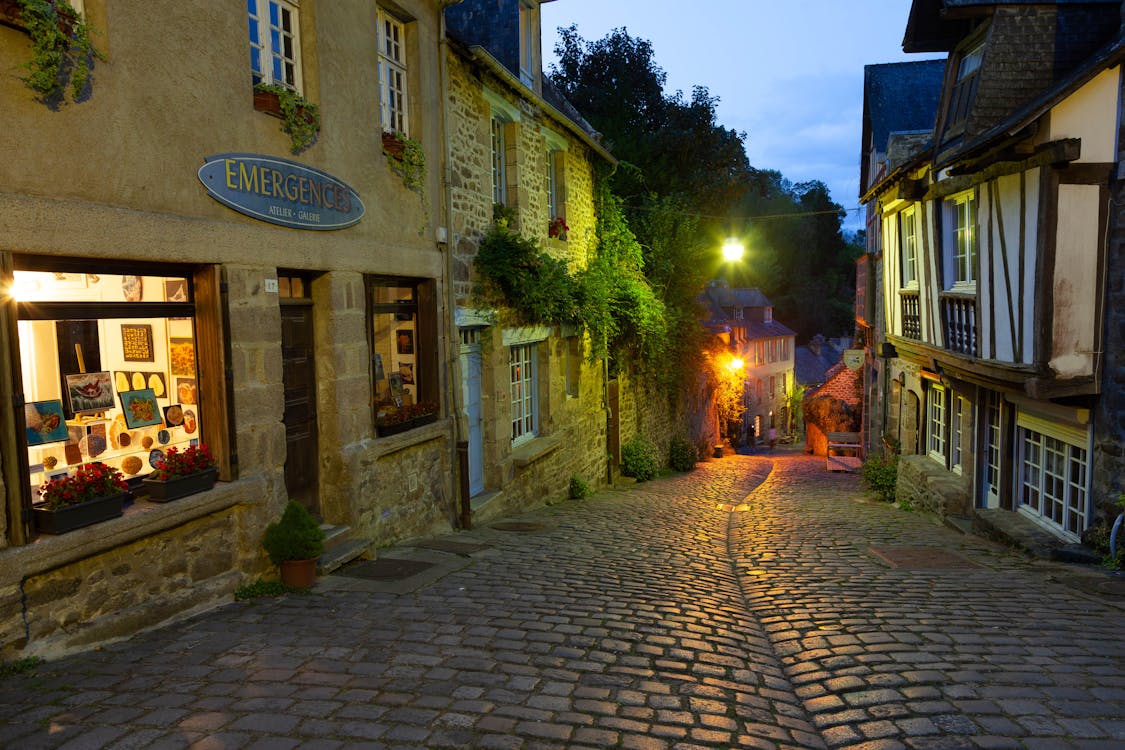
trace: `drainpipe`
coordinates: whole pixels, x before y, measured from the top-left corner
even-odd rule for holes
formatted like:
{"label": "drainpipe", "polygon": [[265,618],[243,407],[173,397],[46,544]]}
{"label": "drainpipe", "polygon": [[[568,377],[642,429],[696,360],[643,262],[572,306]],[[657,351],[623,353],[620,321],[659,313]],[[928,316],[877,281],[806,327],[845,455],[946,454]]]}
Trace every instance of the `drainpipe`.
{"label": "drainpipe", "polygon": [[450,120],[448,57],[449,53],[444,8],[458,3],[462,0],[444,0],[439,13],[439,90],[442,103],[440,107],[444,153],[442,177],[445,205],[444,217],[445,229],[443,254],[445,273],[447,350],[446,377],[449,399],[454,425],[455,440],[450,456],[451,466],[458,468],[452,472],[454,493],[458,499],[457,526],[462,529],[471,529],[471,511],[468,478],[468,443],[467,428],[462,413],[462,377],[459,352],[460,340],[455,318],[456,298],[453,282],[453,268],[452,253],[457,241],[453,231],[452,140],[449,124]]}

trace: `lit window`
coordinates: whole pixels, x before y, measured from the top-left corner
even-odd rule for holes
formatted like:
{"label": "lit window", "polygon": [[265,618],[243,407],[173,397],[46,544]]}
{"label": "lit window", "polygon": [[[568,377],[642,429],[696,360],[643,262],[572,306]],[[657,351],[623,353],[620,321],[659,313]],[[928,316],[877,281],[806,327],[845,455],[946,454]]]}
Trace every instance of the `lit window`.
{"label": "lit window", "polygon": [[916,287],[918,283],[917,278],[917,220],[915,208],[911,207],[899,213],[900,219],[901,245],[902,255],[902,281],[903,287]]}
{"label": "lit window", "polygon": [[512,425],[512,444],[516,445],[535,436],[538,431],[538,392],[537,363],[536,359],[537,345],[533,343],[510,347],[510,398]]}
{"label": "lit window", "polygon": [[415,405],[426,405],[430,411],[436,411],[439,399],[436,368],[436,340],[433,280],[370,277],[367,281],[371,362],[376,425],[402,422],[398,417],[420,411]]}
{"label": "lit window", "polygon": [[968,401],[960,396],[956,396],[953,403],[954,411],[952,417],[950,443],[950,461],[951,469],[957,473],[961,473],[962,469],[964,440],[966,435],[964,421],[969,410]]}
{"label": "lit window", "polygon": [[946,213],[948,232],[946,256],[951,265],[949,278],[953,286],[974,285],[977,250],[975,197],[971,192],[956,196],[946,202]]}
{"label": "lit window", "polygon": [[253,84],[274,84],[298,91],[302,89],[298,20],[299,12],[297,3],[292,0],[247,0],[251,67]]}
{"label": "lit window", "polygon": [[944,388],[933,386],[928,391],[927,397],[928,403],[928,454],[945,466],[946,432],[946,392]]}
{"label": "lit window", "polygon": [[407,73],[405,49],[405,26],[379,8],[378,42],[379,56],[380,110],[382,129],[388,132],[407,133]]}

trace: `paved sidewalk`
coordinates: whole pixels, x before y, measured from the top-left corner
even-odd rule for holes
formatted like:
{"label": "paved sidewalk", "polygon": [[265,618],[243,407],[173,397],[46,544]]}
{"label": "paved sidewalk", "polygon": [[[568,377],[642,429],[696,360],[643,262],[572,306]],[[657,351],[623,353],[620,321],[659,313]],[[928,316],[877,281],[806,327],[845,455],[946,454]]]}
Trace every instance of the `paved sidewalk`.
{"label": "paved sidewalk", "polygon": [[886,748],[1105,748],[1125,746],[1125,611],[1121,600],[1093,598],[1065,581],[1104,579],[1096,572],[1030,562],[994,545],[941,528],[924,517],[866,500],[855,476],[825,473],[822,460],[780,451],[767,457],[728,456],[684,475],[546,508],[519,518],[544,528],[522,532],[482,528],[450,538],[484,546],[462,556],[433,550],[393,549],[380,557],[435,561],[411,586],[334,575],[322,580],[312,594],[241,603],[106,648],[39,666],[35,674],[0,677],[0,748],[516,748]]}

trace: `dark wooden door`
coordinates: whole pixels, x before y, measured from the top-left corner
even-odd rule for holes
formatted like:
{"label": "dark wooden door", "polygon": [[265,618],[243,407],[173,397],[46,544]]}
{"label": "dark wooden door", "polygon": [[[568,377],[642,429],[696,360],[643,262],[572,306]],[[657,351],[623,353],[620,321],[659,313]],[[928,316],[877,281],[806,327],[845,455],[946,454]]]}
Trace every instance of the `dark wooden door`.
{"label": "dark wooden door", "polygon": [[313,311],[311,303],[296,301],[282,301],[281,308],[284,402],[283,422],[285,426],[287,454],[285,465],[285,479],[289,497],[302,503],[313,513],[319,515],[318,492],[318,453]]}

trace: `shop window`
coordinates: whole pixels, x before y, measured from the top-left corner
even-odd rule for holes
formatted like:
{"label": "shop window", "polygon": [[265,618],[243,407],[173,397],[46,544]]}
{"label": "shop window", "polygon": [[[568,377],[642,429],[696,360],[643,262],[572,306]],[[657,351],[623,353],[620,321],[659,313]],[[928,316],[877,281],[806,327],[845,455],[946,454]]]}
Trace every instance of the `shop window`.
{"label": "shop window", "polygon": [[299,22],[299,5],[292,0],[248,0],[248,27],[253,84],[269,84],[280,85],[298,92],[302,92]]}
{"label": "shop window", "polygon": [[[16,260],[10,286],[18,321],[18,362],[24,409],[16,417],[26,458],[28,498],[32,504],[38,499],[38,488],[49,479],[74,473],[83,465],[98,461],[120,470],[135,488],[170,448],[184,449],[203,442],[221,457],[225,478],[230,478],[224,439],[215,427],[225,425],[225,396],[218,395],[223,384],[202,382],[200,359],[222,366],[221,336],[214,313],[197,311],[196,285],[215,287],[213,269],[198,271],[183,266],[133,267],[127,275],[118,266],[98,266],[85,261],[28,258]],[[204,437],[207,422],[214,423]]]}
{"label": "shop window", "polygon": [[374,410],[377,423],[401,412],[413,413],[411,408],[421,404],[436,411],[438,404],[435,285],[432,280],[397,278],[368,277],[369,328]]}
{"label": "shop window", "polygon": [[380,92],[379,96],[382,129],[387,132],[407,133],[407,87],[406,26],[381,8],[378,11],[378,47],[379,55],[378,64]]}

